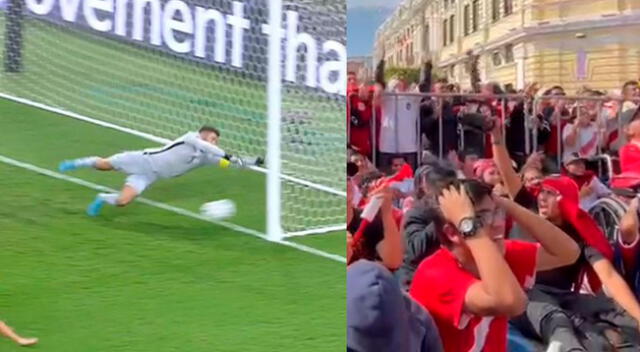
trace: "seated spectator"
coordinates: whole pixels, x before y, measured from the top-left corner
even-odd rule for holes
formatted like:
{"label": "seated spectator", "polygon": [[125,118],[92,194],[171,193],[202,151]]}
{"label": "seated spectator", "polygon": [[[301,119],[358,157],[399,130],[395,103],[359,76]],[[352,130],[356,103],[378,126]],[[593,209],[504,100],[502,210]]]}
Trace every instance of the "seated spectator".
{"label": "seated spectator", "polygon": [[638,110],[630,123],[625,129],[628,142],[620,150],[620,164],[622,172],[640,172],[640,108]]}
{"label": "seated spectator", "polygon": [[493,187],[494,194],[501,196],[506,194],[503,187],[502,183],[502,179],[499,171],[493,159],[479,159],[474,165],[474,174],[475,178]]}
{"label": "seated spectator", "polygon": [[[509,165],[507,151],[503,144],[500,128],[493,131],[495,161],[502,174],[509,193],[518,203],[537,212],[540,216],[548,220],[568,234],[580,246],[580,258],[572,264],[539,273],[534,288],[528,292],[529,302],[526,313],[513,321],[525,335],[540,339],[546,343],[558,342],[562,345],[563,350],[572,351],[609,351],[618,343],[609,339],[611,333],[637,347],[640,340],[638,333],[638,322],[640,318],[640,306],[628,286],[612,265],[613,251],[603,233],[589,214],[579,208],[579,193],[575,182],[565,176],[545,178],[537,197],[523,187],[520,179]],[[599,295],[583,294],[579,292],[586,280],[590,289]],[[613,300],[599,293],[603,286]]]}
{"label": "seated spectator", "polygon": [[350,161],[356,165],[359,171],[352,177],[353,182],[357,185],[359,185],[363,176],[368,173],[375,170],[375,168],[368,158],[361,154],[356,152],[351,155]]}
{"label": "seated spectator", "polygon": [[[542,339],[545,343],[558,342],[567,350],[586,351],[600,351],[613,350],[620,342],[615,339],[621,339],[638,347],[637,322],[640,317],[640,306],[627,285],[614,268],[611,262],[613,255],[604,235],[587,213],[578,209],[578,192],[574,182],[563,177],[556,179],[546,179],[543,183],[543,189],[537,200],[539,214],[547,218],[569,234],[581,246],[581,255],[579,260],[571,265],[539,274],[534,288],[529,293],[530,304],[525,315],[516,320],[516,324],[524,334]],[[603,285],[612,300],[601,294],[595,295],[579,293],[585,283],[597,294]],[[524,204],[530,204],[536,200],[521,192],[516,199]],[[609,334],[618,335],[611,341]]]}
{"label": "seated spectator", "polygon": [[402,264],[404,249],[402,237],[399,231],[399,221],[394,213],[394,209],[392,205],[392,193],[388,186],[383,185],[374,189],[367,195],[369,200],[376,198],[380,198],[382,202],[378,212],[367,226],[365,226],[360,238],[349,236],[357,234],[363,220],[361,217],[364,212],[357,209],[352,213],[350,222],[347,227],[348,233],[348,243],[350,243],[348,255],[348,262],[349,264],[360,259],[364,259],[372,261],[378,261],[390,270],[395,270]]}
{"label": "seated spectator", "polygon": [[437,192],[443,185],[452,183],[457,177],[455,169],[448,164],[436,158],[432,158],[426,161],[424,165],[416,171],[414,180],[415,184],[415,193],[412,207],[404,214],[403,230],[405,245],[405,253],[402,266],[397,270],[396,275],[403,289],[408,290],[415,271],[421,262],[440,248],[440,243],[434,229],[433,218],[438,215],[438,209],[436,201]]}
{"label": "seated spectator", "polygon": [[[413,178],[407,178],[407,179],[391,184],[392,191],[394,195],[394,206],[401,209],[403,202],[406,198],[412,194],[413,190]],[[406,159],[402,156],[396,156],[391,159],[390,174],[391,175],[398,173],[405,164],[407,164]]]}
{"label": "seated spectator", "polygon": [[[525,164],[520,171],[520,175],[523,187],[529,192],[536,195],[540,193],[542,181],[544,178],[544,174],[542,170],[542,160],[544,160],[544,155],[541,153],[533,153],[527,160]],[[516,224],[511,223],[507,228],[508,229],[507,233],[509,239],[517,239],[532,242],[536,240],[529,236],[526,231]],[[509,195],[508,189],[504,183],[502,183],[504,193]]]}
{"label": "seated spectator", "polygon": [[348,266],[347,273],[347,351],[360,352],[442,352],[442,344],[436,327],[430,314],[404,293],[390,272],[383,266],[372,261],[360,260]]}
{"label": "seated spectator", "polygon": [[598,199],[610,195],[611,193],[610,189],[600,181],[594,172],[586,169],[586,163],[587,159],[581,157],[577,152],[569,155],[563,160],[563,164],[566,170],[566,175],[574,181],[578,187],[580,200],[580,208],[586,211],[588,211]]}
{"label": "seated spectator", "polygon": [[532,167],[536,168],[540,170],[543,170],[544,166],[545,154],[543,151],[538,151],[530,154],[527,158],[522,168],[523,169],[527,167]]}
{"label": "seated spectator", "polygon": [[471,150],[467,149],[459,152],[456,155],[452,153],[449,158],[452,162],[456,166],[459,178],[464,179],[470,179],[475,178],[474,167],[475,163],[479,160],[479,154],[475,150]]}
{"label": "seated spectator", "polygon": [[384,174],[376,169],[372,170],[362,175],[359,179],[359,183],[357,184],[357,188],[360,193],[361,197],[360,201],[358,204],[357,208],[361,209],[369,202],[371,190],[375,189],[376,185],[386,176]]}
{"label": "seated spectator", "polygon": [[[487,351],[506,352],[508,318],[523,313],[527,303],[526,295],[523,290],[530,287],[534,282],[536,271],[559,267],[575,261],[579,252],[577,244],[556,227],[506,198],[491,196],[491,188],[476,180],[463,181],[461,188],[453,186],[443,190],[439,202],[442,216],[435,219],[435,228],[443,247],[434,254],[423,261],[416,272],[410,291],[411,296],[428,310],[434,317],[444,344],[445,351]],[[504,240],[504,215],[503,211],[507,213],[539,239],[541,245],[516,241]]]}
{"label": "seated spectator", "polygon": [[525,166],[521,171],[522,183],[523,187],[527,189],[531,193],[537,195],[539,192],[544,175],[541,168],[537,168],[532,166]]}

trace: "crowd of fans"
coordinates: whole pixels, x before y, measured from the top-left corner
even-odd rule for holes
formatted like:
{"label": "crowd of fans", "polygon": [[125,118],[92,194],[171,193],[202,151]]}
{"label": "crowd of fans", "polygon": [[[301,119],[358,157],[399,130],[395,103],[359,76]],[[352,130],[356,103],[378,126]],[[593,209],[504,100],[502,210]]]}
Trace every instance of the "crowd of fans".
{"label": "crowd of fans", "polygon": [[[555,351],[640,351],[640,253],[638,199],[640,180],[640,110],[635,102],[639,95],[638,82],[625,82],[620,100],[568,100],[562,87],[557,86],[541,91],[533,84],[520,93],[507,86],[508,97],[494,84],[486,84],[472,98],[451,96],[391,95],[411,89],[401,78],[387,83],[380,79],[373,86],[361,85],[350,75],[348,108],[349,140],[348,194],[347,347],[349,351],[533,351],[536,346],[548,346]],[[628,206],[619,226],[619,236],[609,239],[588,211],[599,198],[612,196],[612,189],[620,186],[629,191],[618,198]],[[431,85],[428,65],[415,91],[436,93],[459,92],[459,87],[440,80]],[[619,157],[621,182],[618,186],[593,158],[605,153]],[[578,96],[603,97],[605,93],[585,89]],[[526,149],[525,138],[534,138],[532,149]],[[530,128],[525,130],[525,118],[531,118]],[[398,118],[411,120],[402,124]]]}

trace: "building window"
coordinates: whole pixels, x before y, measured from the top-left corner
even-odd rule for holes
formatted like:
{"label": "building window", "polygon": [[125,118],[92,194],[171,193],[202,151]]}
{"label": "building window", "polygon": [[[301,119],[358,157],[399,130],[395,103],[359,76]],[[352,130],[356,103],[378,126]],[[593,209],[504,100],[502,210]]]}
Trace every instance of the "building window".
{"label": "building window", "polygon": [[492,21],[495,22],[499,20],[500,16],[500,1],[502,0],[491,0],[492,2]]}
{"label": "building window", "polygon": [[476,32],[478,29],[480,14],[480,1],[478,0],[474,0],[472,4],[472,32]]}
{"label": "building window", "polygon": [[505,63],[510,63],[514,62],[513,44],[507,44],[505,47]]}
{"label": "building window", "polygon": [[469,34],[470,32],[470,7],[468,4],[464,6],[463,16],[464,28],[464,34],[465,36]]}
{"label": "building window", "polygon": [[502,59],[499,51],[497,51],[492,54],[492,60],[493,66],[497,67],[502,65]]}
{"label": "building window", "polygon": [[504,0],[504,16],[507,16],[513,13],[513,0]]}
{"label": "building window", "polygon": [[451,65],[449,68],[449,75],[451,79],[455,79],[455,65]]}
{"label": "building window", "polygon": [[449,0],[444,0],[444,8],[447,9],[448,9],[449,4]]}
{"label": "building window", "polygon": [[443,46],[446,46],[448,43],[448,21],[446,18],[443,23]]}
{"label": "building window", "polygon": [[451,15],[449,19],[449,31],[450,29],[449,38],[450,42],[453,42],[455,37],[455,30],[454,32],[455,26],[455,16],[453,15]]}

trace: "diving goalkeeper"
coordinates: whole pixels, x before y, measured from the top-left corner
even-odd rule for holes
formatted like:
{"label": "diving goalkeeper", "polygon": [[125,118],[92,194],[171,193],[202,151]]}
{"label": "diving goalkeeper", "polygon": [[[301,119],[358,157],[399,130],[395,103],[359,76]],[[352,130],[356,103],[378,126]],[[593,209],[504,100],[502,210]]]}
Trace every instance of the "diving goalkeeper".
{"label": "diving goalkeeper", "polygon": [[262,164],[263,160],[259,158],[243,158],[229,155],[217,146],[220,133],[218,129],[208,126],[204,126],[197,132],[189,132],[161,148],[136,151],[128,151],[116,154],[107,158],[93,157],[86,157],[73,160],[67,160],[60,163],[59,170],[64,172],[82,168],[92,168],[102,171],[119,171],[128,175],[125,184],[120,193],[99,193],[95,199],[87,208],[87,214],[91,216],[97,216],[105,203],[120,207],[126,206],[151,185],[159,179],[170,178],[180,176],[196,168],[208,165],[218,165],[224,169],[231,165],[237,167],[245,167]]}

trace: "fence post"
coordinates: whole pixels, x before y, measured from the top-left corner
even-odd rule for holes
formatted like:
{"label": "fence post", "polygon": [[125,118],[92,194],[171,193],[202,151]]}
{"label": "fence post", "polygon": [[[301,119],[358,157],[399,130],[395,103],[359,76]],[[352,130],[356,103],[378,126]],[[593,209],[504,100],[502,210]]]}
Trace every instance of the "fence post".
{"label": "fence post", "polygon": [[[536,153],[537,152],[539,147],[538,144],[538,127],[539,129],[538,123],[536,123],[533,129],[533,149]],[[533,104],[532,109],[532,119],[538,119],[538,111],[539,97],[534,97],[532,104]]]}
{"label": "fence post", "polygon": [[[562,120],[561,116],[560,116],[556,124],[557,140],[557,164],[561,171],[562,169],[562,157],[564,153],[562,142],[563,142],[563,136],[562,138],[563,131],[562,124]],[[580,118],[580,109],[578,106],[577,114],[577,118],[576,123]]]}
{"label": "fence post", "polygon": [[421,166],[422,162],[423,151],[422,134],[421,127],[421,113],[422,99],[424,98],[421,98],[416,100],[420,101],[419,102],[418,114],[417,123],[417,134],[418,150],[416,160],[416,169]]}
{"label": "fence post", "polygon": [[438,112],[437,119],[438,117],[439,139],[439,158],[442,159],[444,154],[443,149],[443,98],[442,97],[438,98],[437,97]]}
{"label": "fence post", "polygon": [[[375,102],[376,101],[372,102],[372,122],[370,130],[372,145],[372,159],[373,165],[377,165],[377,135],[376,131],[377,125],[376,126],[377,120],[377,105],[376,107]],[[380,106],[382,106],[382,97],[380,97]]]}
{"label": "fence post", "polygon": [[[395,141],[395,144],[394,155],[399,153],[400,148],[399,147],[399,142],[400,138],[399,133],[400,133],[399,128],[398,106],[399,101],[397,92],[394,92],[395,102],[394,106],[395,110],[394,117]],[[388,162],[388,155],[385,159],[386,162]],[[387,166],[385,165],[384,164],[383,168]]]}

